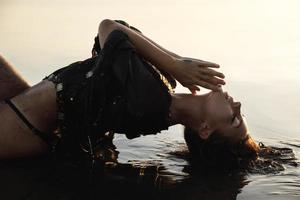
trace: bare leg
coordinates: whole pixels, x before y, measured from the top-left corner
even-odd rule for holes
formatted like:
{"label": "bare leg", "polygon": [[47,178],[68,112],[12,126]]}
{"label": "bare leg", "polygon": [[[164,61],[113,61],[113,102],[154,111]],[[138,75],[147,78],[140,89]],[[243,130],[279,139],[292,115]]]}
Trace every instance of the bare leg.
{"label": "bare leg", "polygon": [[12,65],[7,62],[2,56],[0,53],[0,101],[9,98],[11,98],[16,95],[22,92],[30,87],[28,83],[20,76],[18,72],[14,69]]}
{"label": "bare leg", "polygon": [[[8,105],[4,103],[0,103],[0,158],[12,158],[37,155],[48,151],[48,145],[38,136],[33,134],[32,132]],[[53,132],[57,125],[56,106],[56,91],[53,83],[48,81],[43,81],[28,89],[11,99],[12,101],[25,117],[38,129],[44,132]]]}

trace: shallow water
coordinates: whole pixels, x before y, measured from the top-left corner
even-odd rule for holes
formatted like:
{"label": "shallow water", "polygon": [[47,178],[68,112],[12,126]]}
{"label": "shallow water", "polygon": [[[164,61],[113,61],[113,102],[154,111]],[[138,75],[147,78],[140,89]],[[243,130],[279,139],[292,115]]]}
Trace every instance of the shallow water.
{"label": "shallow water", "polygon": [[[116,143],[120,151],[120,161],[125,162],[132,160],[137,160],[141,163],[151,160],[155,163],[161,163],[166,169],[167,173],[173,177],[171,183],[177,185],[177,189],[173,192],[176,194],[174,198],[184,194],[189,193],[186,199],[192,199],[196,197],[203,197],[203,191],[206,199],[249,199],[300,199],[300,168],[286,164],[284,166],[284,171],[276,171],[273,173],[246,174],[222,175],[210,174],[204,177],[194,177],[184,170],[189,165],[183,157],[181,158],[171,153],[184,147],[184,142],[182,139],[181,126],[176,126],[167,131],[162,133],[158,136],[147,136],[147,139],[141,138],[129,142],[121,135],[116,137]],[[298,159],[300,151],[300,142],[284,137],[280,139],[264,138],[263,143],[270,144],[280,147],[287,147],[292,148]],[[166,187],[170,187],[167,182]],[[164,176],[165,170],[161,175]],[[300,162],[297,158],[296,162]],[[187,187],[184,183],[188,185]]]}
{"label": "shallow water", "polygon": [[[300,29],[295,25],[300,21],[299,2],[294,0],[280,1],[265,0],[261,1],[246,1],[230,0],[225,2],[215,1],[154,1],[150,3],[141,3],[134,0],[123,2],[112,1],[108,2],[92,1],[52,1],[4,1],[0,1],[0,20],[1,26],[0,35],[1,53],[10,60],[31,84],[36,83],[51,72],[72,62],[89,57],[99,21],[104,18],[125,19],[136,26],[157,42],[181,55],[191,56],[219,63],[226,76],[227,84],[224,89],[236,99],[242,102],[242,110],[247,119],[251,134],[255,140],[271,145],[292,148],[299,163],[300,153],[300,106],[300,81],[299,76],[300,56]],[[117,188],[120,194],[128,194],[131,198],[176,199],[300,199],[300,167],[285,165],[285,170],[272,174],[232,174],[228,175],[208,174],[204,176],[191,176],[188,172],[188,163],[184,158],[173,154],[184,147],[181,126],[177,125],[159,134],[141,137],[133,140],[128,140],[122,135],[116,135],[115,142],[120,152],[119,163],[132,163],[136,166],[150,167],[150,172],[144,171],[144,179],[133,183],[120,180],[110,183],[111,188]],[[1,164],[0,198],[9,199],[79,199],[92,187],[94,200],[101,196],[101,187],[97,185],[90,186],[80,174],[70,166],[56,177],[52,169],[48,167],[47,162],[38,161],[35,166],[27,163],[9,164]],[[187,92],[180,85],[176,92]],[[130,175],[122,174],[130,180]],[[159,168],[159,172],[152,176]]]}

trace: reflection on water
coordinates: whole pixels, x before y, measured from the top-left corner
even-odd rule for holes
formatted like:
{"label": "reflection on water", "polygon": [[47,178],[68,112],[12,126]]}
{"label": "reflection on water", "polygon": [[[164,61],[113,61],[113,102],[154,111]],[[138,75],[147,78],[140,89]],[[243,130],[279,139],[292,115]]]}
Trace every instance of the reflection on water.
{"label": "reflection on water", "polygon": [[[123,198],[128,199],[144,199],[148,200],[165,199],[173,199],[177,200],[188,199],[222,199],[226,200],[239,199],[299,199],[300,182],[299,167],[291,161],[300,162],[293,159],[293,153],[287,147],[291,147],[294,151],[299,153],[299,144],[292,143],[286,143],[284,148],[274,150],[280,150],[282,154],[283,169],[276,168],[274,164],[266,162],[263,167],[259,167],[260,171],[233,171],[224,173],[209,169],[205,170],[193,167],[188,164],[185,144],[173,137],[176,132],[170,133],[166,132],[158,136],[149,136],[157,146],[162,147],[158,149],[140,141],[129,141],[121,135],[116,138],[118,151],[123,152],[132,148],[130,143],[134,143],[135,152],[121,154],[119,164],[108,163],[103,169],[97,163],[92,171],[90,167],[90,162],[79,163],[67,161],[54,161],[49,157],[0,162],[1,188],[1,199],[27,199],[31,200],[46,199],[89,199],[93,200],[107,198],[115,200]],[[275,161],[280,157],[273,157]]]}
{"label": "reflection on water", "polygon": [[[121,153],[120,158],[123,162],[128,161],[142,153],[143,157],[139,162],[143,163],[144,160],[151,164],[151,159],[155,159],[155,163],[160,163],[156,166],[164,165],[164,170],[159,173],[160,177],[163,177],[164,172],[168,171],[169,177],[173,178],[172,181],[165,181],[167,188],[171,186],[167,183],[175,184],[174,198],[179,199],[188,194],[185,199],[192,199],[196,197],[200,197],[210,199],[264,199],[268,198],[273,199],[298,199],[300,188],[300,171],[298,158],[293,154],[300,155],[299,142],[287,142],[283,144],[279,142],[270,141],[266,139],[266,143],[277,144],[273,149],[273,153],[267,155],[262,153],[260,156],[264,158],[264,162],[258,163],[255,168],[247,172],[241,172],[224,174],[213,171],[197,172],[197,170],[191,171],[190,167],[186,161],[185,144],[179,139],[181,136],[180,127],[174,127],[169,132],[165,132],[158,136],[150,136],[155,146],[161,146],[158,151],[154,146],[150,155],[148,144],[141,139],[133,142],[136,148],[140,142],[139,151],[133,154]],[[119,136],[116,141],[120,151],[131,148],[131,141],[128,142],[123,136]],[[267,162],[268,157],[273,159]],[[146,150],[143,152],[144,146]],[[149,154],[144,154],[146,151]]]}

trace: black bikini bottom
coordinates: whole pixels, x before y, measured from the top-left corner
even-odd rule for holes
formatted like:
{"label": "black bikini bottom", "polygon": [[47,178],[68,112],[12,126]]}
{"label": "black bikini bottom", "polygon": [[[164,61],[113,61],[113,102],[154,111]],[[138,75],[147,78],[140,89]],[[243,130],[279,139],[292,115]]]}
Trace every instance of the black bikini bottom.
{"label": "black bikini bottom", "polygon": [[39,130],[32,125],[28,120],[19,110],[10,99],[5,99],[7,100],[4,100],[7,104],[18,116],[26,125],[34,134],[38,136],[46,143],[51,147],[56,143],[58,139],[56,135],[53,133],[46,133]]}

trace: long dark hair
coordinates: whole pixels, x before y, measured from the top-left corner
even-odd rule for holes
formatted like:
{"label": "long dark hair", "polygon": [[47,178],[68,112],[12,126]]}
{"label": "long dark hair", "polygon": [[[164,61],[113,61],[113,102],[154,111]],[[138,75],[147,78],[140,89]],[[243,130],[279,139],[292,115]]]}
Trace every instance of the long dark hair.
{"label": "long dark hair", "polygon": [[226,172],[234,170],[260,174],[264,174],[277,173],[285,169],[284,165],[297,167],[300,165],[296,160],[295,154],[291,148],[284,147],[266,146],[261,142],[257,143],[249,136],[243,140],[237,143],[233,143],[229,140],[217,132],[212,133],[208,139],[204,140],[199,137],[196,132],[191,129],[192,128],[185,127],[184,132],[184,138],[188,148],[188,159],[190,162],[192,170],[197,173],[201,171],[209,172],[211,170],[215,173],[217,168],[219,172]]}
{"label": "long dark hair", "polygon": [[201,139],[194,130],[188,127],[185,127],[184,132],[184,138],[188,148],[189,152],[189,157],[192,164],[198,164],[204,167],[214,168],[231,169],[235,169],[247,166],[253,160],[257,159],[259,151],[259,147],[250,136],[243,140],[237,143],[234,143],[220,134],[216,131],[212,133],[208,139]]}

